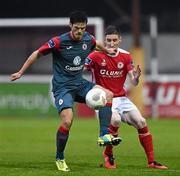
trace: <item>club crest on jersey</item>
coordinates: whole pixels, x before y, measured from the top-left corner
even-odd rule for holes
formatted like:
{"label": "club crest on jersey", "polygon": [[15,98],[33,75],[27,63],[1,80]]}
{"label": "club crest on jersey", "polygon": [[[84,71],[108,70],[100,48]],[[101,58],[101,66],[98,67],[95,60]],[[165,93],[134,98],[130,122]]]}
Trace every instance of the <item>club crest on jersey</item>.
{"label": "club crest on jersey", "polygon": [[52,48],[56,45],[55,44],[53,40],[49,40],[48,42],[48,46],[51,48]]}
{"label": "club crest on jersey", "polygon": [[80,65],[81,61],[81,60],[80,56],[76,56],[73,61],[73,64],[77,66],[78,65]]}
{"label": "club crest on jersey", "polygon": [[106,66],[106,60],[104,59],[102,59],[101,66]]}
{"label": "club crest on jersey", "polygon": [[118,68],[121,69],[123,68],[124,64],[122,62],[118,62],[117,65]]}
{"label": "club crest on jersey", "polygon": [[86,50],[87,48],[87,44],[83,44],[82,47],[83,50]]}

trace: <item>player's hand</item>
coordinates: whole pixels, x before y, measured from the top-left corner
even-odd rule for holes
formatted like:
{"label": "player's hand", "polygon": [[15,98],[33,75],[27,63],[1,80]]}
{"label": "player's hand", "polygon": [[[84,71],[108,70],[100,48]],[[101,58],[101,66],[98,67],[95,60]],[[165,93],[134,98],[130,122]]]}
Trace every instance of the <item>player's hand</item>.
{"label": "player's hand", "polygon": [[15,73],[10,76],[10,80],[13,81],[14,81],[20,78],[22,75],[22,74],[18,72],[16,73]]}
{"label": "player's hand", "polygon": [[135,78],[139,78],[141,75],[141,70],[139,65],[138,64],[135,70],[134,68],[133,74]]}

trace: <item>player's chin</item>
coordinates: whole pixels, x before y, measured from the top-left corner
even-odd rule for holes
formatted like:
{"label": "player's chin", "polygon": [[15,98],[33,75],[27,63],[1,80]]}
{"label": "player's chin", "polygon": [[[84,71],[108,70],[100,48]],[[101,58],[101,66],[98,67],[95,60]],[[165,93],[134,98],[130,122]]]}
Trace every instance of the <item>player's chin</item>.
{"label": "player's chin", "polygon": [[82,35],[76,35],[75,38],[77,40],[81,40],[82,39]]}

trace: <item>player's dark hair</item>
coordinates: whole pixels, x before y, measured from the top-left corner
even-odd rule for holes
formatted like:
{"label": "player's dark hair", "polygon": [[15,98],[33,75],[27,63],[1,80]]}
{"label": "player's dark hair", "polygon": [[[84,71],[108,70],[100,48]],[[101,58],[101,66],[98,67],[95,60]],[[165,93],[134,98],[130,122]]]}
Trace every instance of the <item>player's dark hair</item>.
{"label": "player's dark hair", "polygon": [[70,13],[70,23],[73,24],[79,22],[85,22],[87,25],[88,19],[87,18],[87,14],[83,11],[74,11]]}
{"label": "player's dark hair", "polygon": [[120,31],[116,26],[110,25],[105,29],[105,36],[108,35],[115,34],[119,36],[121,35]]}

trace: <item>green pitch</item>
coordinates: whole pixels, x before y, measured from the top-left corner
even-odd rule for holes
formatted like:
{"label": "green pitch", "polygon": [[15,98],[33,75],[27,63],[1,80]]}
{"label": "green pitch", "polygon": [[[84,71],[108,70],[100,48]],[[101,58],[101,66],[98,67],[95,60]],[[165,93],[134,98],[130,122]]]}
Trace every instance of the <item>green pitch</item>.
{"label": "green pitch", "polygon": [[58,176],[65,175],[72,176],[127,176],[154,176],[158,175],[163,176],[180,176],[180,120],[164,120],[154,121],[150,120],[148,121],[149,127],[154,137],[154,143],[156,160],[168,166],[169,170],[164,170],[150,169],[146,167],[146,159],[142,148],[139,143],[135,129],[125,124],[121,125],[120,133],[123,141],[120,145],[114,148],[115,157],[118,168],[114,170],[108,170],[100,166],[103,161],[101,154],[102,154],[102,147],[98,147],[96,143],[98,132],[98,121],[95,119],[88,120],[76,119],[74,120],[66,150],[66,161],[72,171],[68,172],[60,172],[56,170],[54,155],[55,157],[55,136],[59,121],[58,119],[26,118],[22,119],[12,118],[0,118],[0,175],[3,176],[49,176]]}

